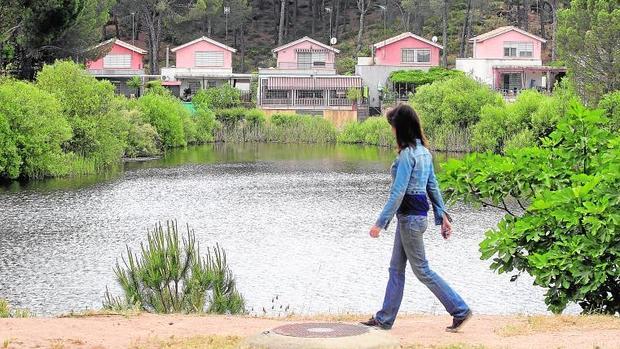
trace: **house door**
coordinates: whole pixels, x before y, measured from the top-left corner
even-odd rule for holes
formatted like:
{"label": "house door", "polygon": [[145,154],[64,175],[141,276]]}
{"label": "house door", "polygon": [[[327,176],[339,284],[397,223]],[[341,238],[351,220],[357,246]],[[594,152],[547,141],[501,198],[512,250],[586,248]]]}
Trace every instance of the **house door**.
{"label": "house door", "polygon": [[504,73],[506,74],[502,74],[502,89],[505,91],[511,91],[516,92],[522,89],[522,74],[520,73]]}

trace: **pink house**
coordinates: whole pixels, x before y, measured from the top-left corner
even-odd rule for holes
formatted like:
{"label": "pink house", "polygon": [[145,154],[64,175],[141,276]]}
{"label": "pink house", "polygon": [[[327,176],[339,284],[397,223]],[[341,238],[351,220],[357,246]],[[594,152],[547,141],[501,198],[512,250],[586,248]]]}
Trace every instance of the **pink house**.
{"label": "pink house", "polygon": [[326,70],[335,70],[335,57],[340,51],[330,46],[313,39],[307,36],[276,48],[272,50],[277,59],[277,69],[296,69],[305,70],[309,69]]}
{"label": "pink house", "polygon": [[361,78],[357,76],[336,75],[336,55],[340,50],[308,37],[304,37],[271,50],[276,58],[276,67],[259,68],[257,99],[259,107],[269,113],[294,112],[305,114],[321,115],[340,126],[347,122],[357,120],[360,108],[358,104],[346,98],[348,89],[363,89],[363,84]]}
{"label": "pink house", "polygon": [[236,49],[204,36],[171,49],[170,51],[176,55],[176,62],[174,66],[167,65],[161,72],[165,85],[172,89],[174,93],[189,99],[198,90],[218,86],[224,83],[228,83],[241,89],[249,90],[250,74],[233,74],[232,63],[232,55],[236,53]]}
{"label": "pink house", "polygon": [[553,82],[565,74],[566,68],[544,66],[542,60],[542,46],[546,40],[517,27],[511,26],[503,26],[470,39],[472,46],[472,58],[459,58],[456,62],[456,69],[461,70],[503,92],[508,95],[513,95],[524,88],[532,88],[550,90],[553,86]]}
{"label": "pink house", "polygon": [[394,37],[384,40],[373,45],[374,51],[374,65],[397,66],[405,68],[412,67],[425,67],[438,66],[440,61],[440,52],[444,47],[434,42],[421,37],[409,32],[406,32]]}
{"label": "pink house", "polygon": [[[386,89],[392,89],[392,84],[388,81],[391,73],[395,71],[412,69],[421,70],[427,70],[432,67],[439,65],[442,46],[433,41],[424,38],[409,32],[406,32],[384,40],[374,44],[372,47],[372,57],[358,57],[358,62],[355,68],[356,74],[362,77],[365,84],[369,89],[369,105],[378,109],[381,105],[380,93]],[[409,93],[413,91],[414,86],[407,86],[404,88],[399,87],[393,89],[399,94],[398,98],[403,100],[407,98]]]}
{"label": "pink house", "polygon": [[138,92],[126,86],[127,80],[134,76],[144,76],[144,68],[143,59],[147,51],[118,39],[113,38],[95,46],[92,50],[97,50],[100,58],[93,61],[86,62],[86,67],[89,72],[96,77],[108,80],[115,85],[118,93],[127,94]]}

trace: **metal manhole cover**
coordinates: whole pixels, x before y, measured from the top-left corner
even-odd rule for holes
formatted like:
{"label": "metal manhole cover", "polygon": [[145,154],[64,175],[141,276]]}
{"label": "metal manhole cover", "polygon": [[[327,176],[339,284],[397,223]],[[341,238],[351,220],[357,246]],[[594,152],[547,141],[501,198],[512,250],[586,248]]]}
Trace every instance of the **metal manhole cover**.
{"label": "metal manhole cover", "polygon": [[333,338],[355,336],[364,334],[369,332],[368,327],[338,323],[302,323],[300,324],[291,324],[278,327],[272,330],[274,333],[285,336],[308,338]]}

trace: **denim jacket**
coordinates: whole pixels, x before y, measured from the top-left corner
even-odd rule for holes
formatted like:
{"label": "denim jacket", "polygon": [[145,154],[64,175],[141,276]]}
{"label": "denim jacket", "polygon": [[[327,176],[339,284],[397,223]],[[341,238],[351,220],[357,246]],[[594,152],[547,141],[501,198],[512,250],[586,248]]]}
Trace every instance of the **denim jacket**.
{"label": "denim jacket", "polygon": [[426,194],[430,199],[433,209],[436,225],[442,225],[444,213],[447,214],[443,200],[434,171],[432,156],[428,149],[422,145],[421,140],[416,140],[417,144],[415,148],[409,147],[402,149],[391,167],[392,183],[389,198],[384,208],[375,224],[378,228],[386,229],[401,203],[405,194]]}

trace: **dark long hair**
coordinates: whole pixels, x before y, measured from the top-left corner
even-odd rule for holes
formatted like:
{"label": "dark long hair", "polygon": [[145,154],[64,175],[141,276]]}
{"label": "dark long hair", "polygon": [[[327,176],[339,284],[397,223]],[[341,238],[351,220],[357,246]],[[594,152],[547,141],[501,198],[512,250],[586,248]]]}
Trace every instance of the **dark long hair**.
{"label": "dark long hair", "polygon": [[389,111],[386,115],[388,122],[396,131],[396,139],[399,151],[410,146],[415,147],[417,138],[421,141],[422,145],[427,146],[428,142],[423,130],[420,119],[414,109],[410,106],[406,104],[400,104]]}

